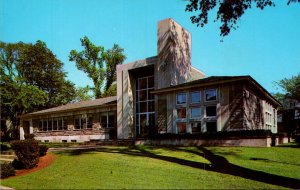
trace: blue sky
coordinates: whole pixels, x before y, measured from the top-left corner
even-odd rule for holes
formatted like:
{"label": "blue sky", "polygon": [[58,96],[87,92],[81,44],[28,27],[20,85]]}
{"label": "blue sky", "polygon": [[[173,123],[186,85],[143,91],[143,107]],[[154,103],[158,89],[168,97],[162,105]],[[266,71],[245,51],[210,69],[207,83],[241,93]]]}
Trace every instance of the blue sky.
{"label": "blue sky", "polygon": [[192,65],[201,70],[208,76],[233,75],[250,75],[269,91],[274,92],[279,91],[272,83],[286,77],[289,78],[293,75],[297,75],[300,71],[300,3],[296,3],[286,6],[287,0],[275,0],[276,7],[267,8],[263,11],[255,9],[248,10],[238,23],[239,27],[221,42],[219,23],[214,23],[215,15],[211,13],[210,22],[203,28],[199,28],[192,24],[189,18],[190,14],[184,11],[187,2],[180,0],[60,0],[0,0],[0,41],[15,43],[19,41],[34,43],[38,40],[43,40],[64,64],[64,69],[68,74],[68,78],[78,86],[93,85],[82,71],[77,70],[74,63],[68,60],[69,52],[73,49],[82,50],[79,39],[86,35],[91,41],[106,48],[111,48],[115,42],[125,49],[126,59],[125,63],[156,55],[157,33],[157,21],[167,18],[173,18],[192,34]]}

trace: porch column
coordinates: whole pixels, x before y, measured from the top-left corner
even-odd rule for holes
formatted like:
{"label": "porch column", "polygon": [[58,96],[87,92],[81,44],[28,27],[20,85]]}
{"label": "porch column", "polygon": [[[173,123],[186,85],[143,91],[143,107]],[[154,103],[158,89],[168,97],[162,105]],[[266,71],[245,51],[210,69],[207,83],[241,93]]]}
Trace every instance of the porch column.
{"label": "porch column", "polygon": [[33,122],[31,118],[29,121],[29,133],[32,134],[33,132]]}

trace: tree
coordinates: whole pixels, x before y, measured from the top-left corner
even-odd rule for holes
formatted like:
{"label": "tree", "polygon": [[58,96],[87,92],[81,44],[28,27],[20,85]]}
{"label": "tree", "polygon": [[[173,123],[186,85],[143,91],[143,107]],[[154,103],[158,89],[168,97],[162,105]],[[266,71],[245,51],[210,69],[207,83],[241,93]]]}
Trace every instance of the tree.
{"label": "tree", "polygon": [[282,88],[285,94],[283,95],[285,99],[290,99],[295,100],[300,102],[300,72],[299,74],[290,78],[285,78],[275,83],[276,84],[281,88]]}
{"label": "tree", "polygon": [[54,106],[65,104],[69,102],[73,99],[75,95],[75,91],[74,84],[69,81],[65,79],[67,74],[63,70],[63,63],[59,60],[56,57],[47,47],[45,43],[41,41],[37,41],[36,44],[26,46],[23,50],[19,57],[18,62],[18,70],[21,77],[24,78],[24,82],[28,85],[32,85],[37,87],[41,90],[49,95],[45,104],[42,108],[56,107]]}
{"label": "tree", "polygon": [[93,90],[95,98],[99,98],[107,96],[107,92],[113,83],[116,79],[116,65],[122,64],[126,57],[123,53],[124,50],[115,43],[112,49],[105,50],[104,47],[94,45],[86,36],[81,39],[80,38],[81,44],[84,48],[84,50],[80,52],[73,50],[70,52],[69,59],[70,61],[74,61],[76,63],[76,67],[86,73],[88,77],[92,79],[94,85]]}
{"label": "tree", "polygon": [[[253,5],[262,10],[266,7],[271,7],[276,5],[272,0],[189,0],[189,2],[186,6],[186,11],[190,12],[194,12],[197,14],[190,17],[192,23],[202,27],[208,23],[208,13],[218,7],[216,19],[215,21],[221,21],[220,32],[220,36],[226,36],[230,33],[231,29],[237,29],[237,21],[241,18],[245,11],[253,7]],[[287,4],[289,5],[292,2],[300,2],[300,0],[288,0]]]}
{"label": "tree", "polygon": [[86,87],[77,87],[76,90],[76,95],[73,101],[76,102],[84,101],[93,99],[93,96],[90,94],[89,93],[91,89],[91,87],[87,85]]}
{"label": "tree", "polygon": [[[3,129],[5,134],[11,133],[12,137],[17,138],[18,134],[18,127],[20,121],[18,117],[22,114],[42,109],[60,105],[68,102],[73,99],[73,95],[75,92],[73,84],[65,79],[66,73],[63,72],[62,68],[62,64],[46,46],[45,42],[37,41],[36,44],[26,44],[21,42],[13,44],[9,43],[0,42],[0,85],[1,99],[0,103],[1,111],[1,130]],[[6,126],[2,126],[6,124],[6,121],[10,121],[12,128],[10,129]]]}

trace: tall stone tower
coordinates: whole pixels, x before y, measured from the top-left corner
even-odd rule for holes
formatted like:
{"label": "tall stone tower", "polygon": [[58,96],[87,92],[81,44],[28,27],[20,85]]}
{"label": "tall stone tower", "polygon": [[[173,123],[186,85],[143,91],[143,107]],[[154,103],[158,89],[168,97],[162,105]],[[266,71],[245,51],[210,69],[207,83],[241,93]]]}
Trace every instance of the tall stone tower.
{"label": "tall stone tower", "polygon": [[191,66],[191,37],[190,33],[172,19],[168,18],[168,19],[163,20],[158,23],[158,36],[157,49],[158,61],[155,66],[155,70],[158,81],[156,81],[156,89],[158,89],[180,84],[186,82],[190,78]]}

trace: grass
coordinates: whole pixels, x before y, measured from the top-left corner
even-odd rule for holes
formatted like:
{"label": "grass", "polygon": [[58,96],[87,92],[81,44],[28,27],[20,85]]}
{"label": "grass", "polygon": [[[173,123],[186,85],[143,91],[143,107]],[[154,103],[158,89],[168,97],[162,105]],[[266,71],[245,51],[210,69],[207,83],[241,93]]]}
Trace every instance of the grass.
{"label": "grass", "polygon": [[257,148],[233,147],[211,147],[207,148],[187,147],[154,147],[139,146],[131,148],[123,147],[104,147],[91,151],[79,151],[61,152],[55,153],[56,159],[52,165],[39,171],[23,176],[2,180],[0,184],[18,189],[103,189],[170,189],[218,189],[222,188],[247,189],[259,188],[276,189],[290,187],[289,184],[295,183],[296,187],[300,188],[300,148],[287,147]]}

